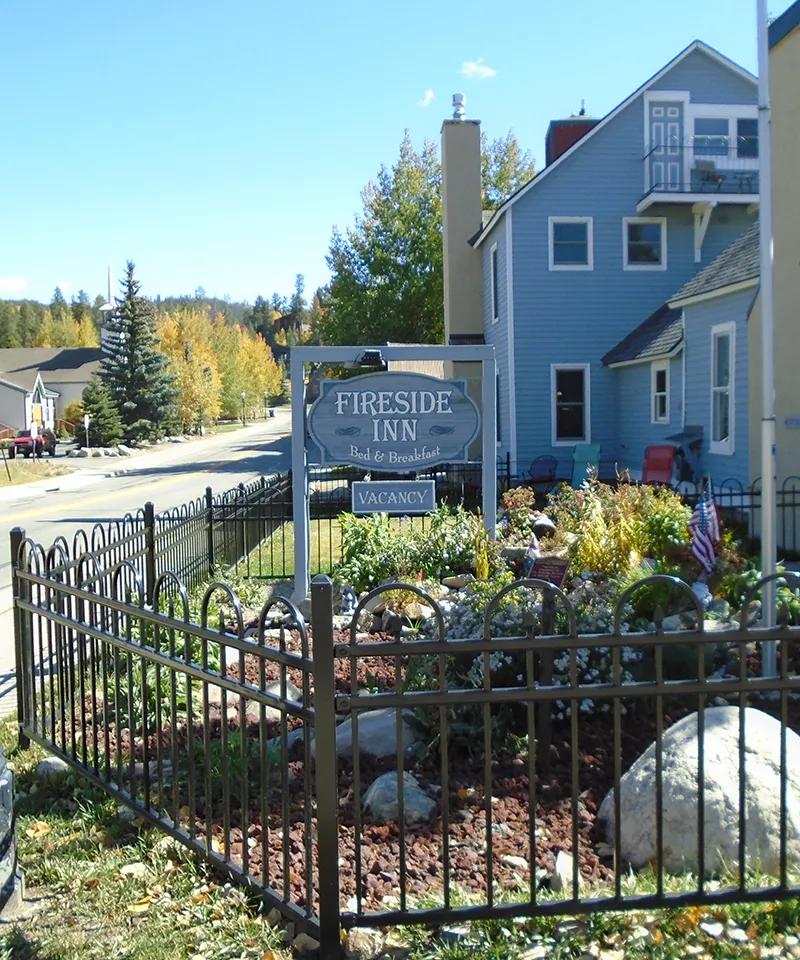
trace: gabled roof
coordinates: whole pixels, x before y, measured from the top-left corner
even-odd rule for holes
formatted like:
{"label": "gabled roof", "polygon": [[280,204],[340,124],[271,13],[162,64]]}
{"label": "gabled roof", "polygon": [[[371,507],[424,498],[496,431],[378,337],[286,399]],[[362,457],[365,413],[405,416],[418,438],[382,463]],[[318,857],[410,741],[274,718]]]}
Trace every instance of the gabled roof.
{"label": "gabled roof", "polygon": [[676,306],[689,300],[700,297],[705,298],[725,291],[732,286],[749,285],[754,284],[760,276],[760,251],[758,222],[756,222],[713,261],[680,289],[669,301],[669,306]]}
{"label": "gabled roof", "polygon": [[491,219],[470,242],[477,247],[494,226],[507,208],[514,203],[555,169],[567,158],[592,138],[623,110],[645,91],[654,85],[671,69],[696,50],[716,60],[729,69],[757,85],[757,78],[733,61],[700,40],[695,40],[609,113],[571,147],[508,198],[495,212]]}
{"label": "gabled roof", "polygon": [[102,348],[9,348],[0,350],[0,377],[30,391],[34,387],[37,375],[41,374],[43,381],[61,383],[71,382],[80,383],[87,382],[93,372],[98,369],[103,353]]}
{"label": "gabled roof", "polygon": [[672,309],[668,304],[664,304],[605,355],[600,362],[606,366],[650,360],[672,354],[681,344],[683,340],[682,310]]}

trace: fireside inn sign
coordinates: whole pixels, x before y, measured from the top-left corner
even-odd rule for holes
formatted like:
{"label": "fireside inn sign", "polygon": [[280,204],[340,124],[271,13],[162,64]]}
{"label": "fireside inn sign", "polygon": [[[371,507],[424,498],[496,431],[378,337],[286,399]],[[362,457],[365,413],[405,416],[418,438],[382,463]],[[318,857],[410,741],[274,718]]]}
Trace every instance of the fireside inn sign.
{"label": "fireside inn sign", "polygon": [[407,473],[440,463],[466,462],[469,445],[478,433],[480,421],[478,408],[467,394],[465,380],[441,380],[420,373],[373,373],[344,381],[322,380],[320,396],[311,408],[308,419],[308,430],[320,449],[322,464],[351,464],[373,470]]}
{"label": "fireside inn sign", "polygon": [[[373,473],[409,474],[440,464],[464,463],[468,460],[470,446],[484,424],[481,440],[481,477],[484,524],[493,538],[496,518],[496,408],[494,347],[487,344],[455,346],[386,345],[379,348],[351,347],[293,347],[291,355],[293,514],[295,525],[295,598],[307,597],[310,579],[309,464],[351,464]],[[461,367],[456,372],[480,369],[481,412],[468,394],[465,379],[442,379],[419,373],[395,371],[370,373],[347,380],[321,380],[319,397],[307,411],[305,400],[306,364],[352,363],[375,366],[384,361],[441,361]],[[429,480],[361,480],[352,483],[353,512],[421,513],[436,509],[435,481]]]}

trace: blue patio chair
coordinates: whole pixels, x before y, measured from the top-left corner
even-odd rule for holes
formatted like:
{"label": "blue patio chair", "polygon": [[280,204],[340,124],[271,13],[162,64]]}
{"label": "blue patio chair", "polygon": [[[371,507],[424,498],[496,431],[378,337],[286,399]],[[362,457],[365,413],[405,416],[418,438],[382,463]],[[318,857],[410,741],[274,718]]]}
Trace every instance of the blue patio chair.
{"label": "blue patio chair", "polygon": [[596,471],[598,470],[600,459],[600,444],[579,444],[575,446],[573,463],[572,484],[573,489],[579,488],[587,478],[590,469]]}

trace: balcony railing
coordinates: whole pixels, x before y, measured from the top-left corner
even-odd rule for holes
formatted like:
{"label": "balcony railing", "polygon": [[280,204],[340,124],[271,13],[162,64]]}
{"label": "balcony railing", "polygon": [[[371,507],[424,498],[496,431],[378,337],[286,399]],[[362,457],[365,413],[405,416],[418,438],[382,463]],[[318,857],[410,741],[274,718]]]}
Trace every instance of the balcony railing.
{"label": "balcony railing", "polygon": [[645,197],[655,194],[705,194],[731,196],[756,196],[759,190],[758,138],[736,138],[704,136],[691,138],[687,143],[670,142],[654,144],[645,156]]}

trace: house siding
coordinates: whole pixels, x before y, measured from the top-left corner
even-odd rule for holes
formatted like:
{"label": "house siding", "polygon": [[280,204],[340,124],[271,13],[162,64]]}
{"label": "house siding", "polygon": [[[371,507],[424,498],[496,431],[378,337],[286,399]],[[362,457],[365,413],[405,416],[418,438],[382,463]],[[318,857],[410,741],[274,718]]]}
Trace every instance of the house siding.
{"label": "house siding", "polygon": [[[508,342],[509,326],[506,226],[506,219],[504,215],[482,246],[484,339],[486,343],[495,347],[495,358],[499,383],[499,406],[500,442],[497,448],[499,456],[506,457],[510,451],[509,443],[510,437],[510,382]],[[491,249],[497,242],[497,263],[498,319],[497,323],[492,323]],[[511,469],[516,472],[516,467]]]}
{"label": "house siding", "polygon": [[[703,439],[699,462],[700,473],[712,476],[715,488],[728,479],[745,487],[749,485],[748,352],[748,315],[756,292],[752,289],[721,296],[684,307],[684,318],[686,359],[686,424],[703,426]],[[734,400],[733,423],[733,451],[731,455],[711,454],[709,448],[711,432],[711,331],[713,326],[729,322],[735,323]]]}
{"label": "house siding", "polygon": [[[646,216],[667,218],[667,270],[623,270],[623,218],[636,215],[636,206],[644,192],[644,104],[641,96],[561,162],[560,166],[515,202],[513,224],[515,367],[517,430],[517,458],[521,466],[542,453],[559,458],[559,476],[570,475],[572,449],[551,444],[550,364],[589,363],[591,371],[591,441],[601,445],[601,475],[611,476],[624,451],[626,461],[633,459],[633,449],[622,450],[619,422],[626,415],[617,390],[616,372],[602,366],[599,358],[661,305],[692,276],[710,262],[752,223],[754,217],[744,206],[721,205],[714,210],[703,245],[701,264],[694,262],[694,222],[690,204],[663,204],[649,208]],[[693,98],[736,103],[746,99],[755,103],[756,88],[700,52],[691,54],[658,82],[658,90],[690,89]],[[548,217],[593,217],[594,270],[590,271],[549,271]],[[501,242],[499,223],[482,245],[487,252],[495,241]],[[498,362],[506,352],[498,346]],[[486,324],[487,340],[492,328]]]}
{"label": "house siding", "polygon": [[616,385],[619,431],[619,453],[618,466],[620,470],[629,470],[633,480],[641,479],[646,446],[657,444],[670,444],[668,437],[681,431],[683,399],[683,357],[681,353],[665,362],[669,364],[669,423],[651,423],[652,400],[651,361],[613,369]]}

